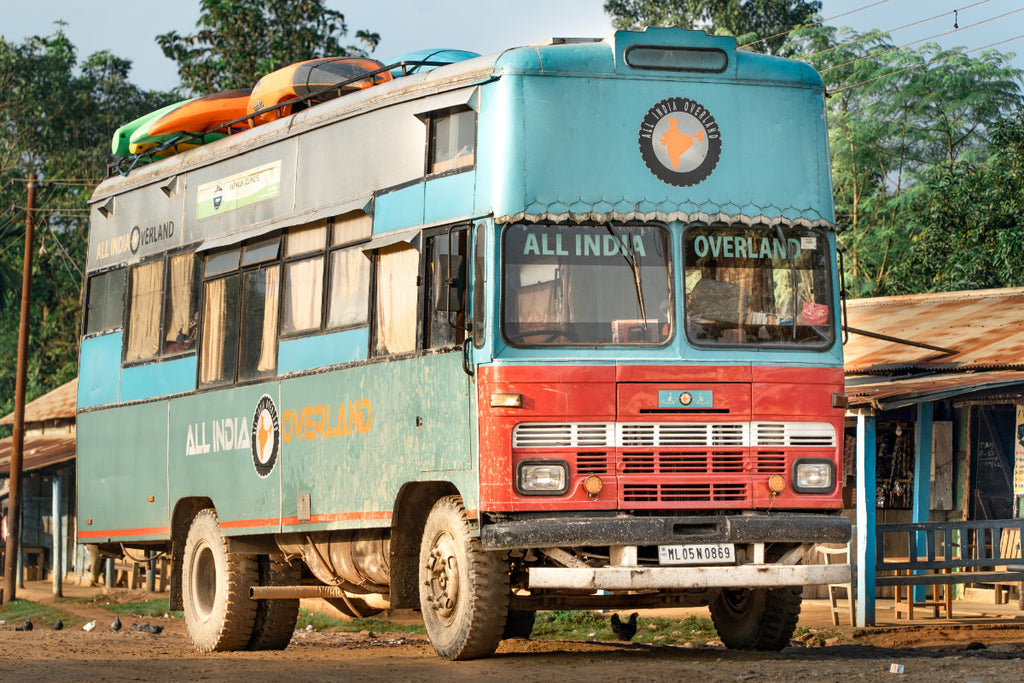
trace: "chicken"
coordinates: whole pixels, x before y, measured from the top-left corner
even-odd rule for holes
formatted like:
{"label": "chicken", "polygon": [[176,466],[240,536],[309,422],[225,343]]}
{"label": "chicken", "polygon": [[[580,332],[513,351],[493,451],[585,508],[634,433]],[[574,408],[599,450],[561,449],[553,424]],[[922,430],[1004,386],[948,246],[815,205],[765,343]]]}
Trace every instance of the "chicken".
{"label": "chicken", "polygon": [[637,630],[637,623],[638,613],[633,612],[630,616],[628,622],[622,622],[617,614],[612,613],[611,620],[611,627],[617,639],[623,641],[631,641]]}

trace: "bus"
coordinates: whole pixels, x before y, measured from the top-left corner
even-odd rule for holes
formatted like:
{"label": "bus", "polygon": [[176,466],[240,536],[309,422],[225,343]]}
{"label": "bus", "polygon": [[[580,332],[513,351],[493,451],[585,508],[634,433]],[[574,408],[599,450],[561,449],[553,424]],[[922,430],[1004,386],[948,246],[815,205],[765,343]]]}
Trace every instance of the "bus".
{"label": "bus", "polygon": [[169,557],[171,608],[182,609],[193,645],[201,651],[284,648],[293,633],[300,599],[319,596],[353,617],[406,608],[420,610],[432,648],[448,660],[487,657],[503,638],[529,636],[538,610],[707,606],[723,643],[735,649],[781,649],[795,630],[804,585],[849,582],[849,566],[804,563],[813,543],[848,543],[851,525],[841,514],[844,395],[839,284],[822,79],[807,64],[739,50],[734,39],[668,27],[594,39],[557,39],[437,66],[392,68],[393,78],[107,178],[93,194],[78,388],[78,540],[102,550]]}

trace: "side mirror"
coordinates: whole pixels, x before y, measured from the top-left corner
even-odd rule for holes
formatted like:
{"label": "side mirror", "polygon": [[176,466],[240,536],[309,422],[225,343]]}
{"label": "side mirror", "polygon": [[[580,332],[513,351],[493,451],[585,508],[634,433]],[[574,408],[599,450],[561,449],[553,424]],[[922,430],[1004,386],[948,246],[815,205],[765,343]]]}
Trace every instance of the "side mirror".
{"label": "side mirror", "polygon": [[466,289],[465,276],[465,258],[460,255],[439,254],[434,253],[432,267],[433,275],[433,296],[436,310],[448,313],[462,312]]}

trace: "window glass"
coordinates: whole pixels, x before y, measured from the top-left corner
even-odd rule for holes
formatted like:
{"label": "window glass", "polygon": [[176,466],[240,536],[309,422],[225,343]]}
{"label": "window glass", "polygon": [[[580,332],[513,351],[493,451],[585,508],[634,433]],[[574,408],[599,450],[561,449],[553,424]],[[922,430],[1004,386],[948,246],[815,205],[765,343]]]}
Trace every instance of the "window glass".
{"label": "window glass", "polygon": [[328,327],[332,328],[365,324],[368,317],[367,311],[369,299],[370,277],[370,259],[359,249],[335,250],[331,255],[331,288],[329,296]]}
{"label": "window glass", "polygon": [[510,344],[532,345],[663,344],[671,335],[674,324],[667,230],[656,226],[624,226],[588,225],[568,226],[519,224],[505,230],[503,240],[503,265],[502,332]]}
{"label": "window glass", "polygon": [[473,284],[473,337],[474,343],[477,348],[481,347],[486,333],[486,319],[484,288],[485,283],[486,241],[486,228],[485,224],[479,224],[475,230],[474,243]]}
{"label": "window glass", "polygon": [[315,251],[322,251],[325,247],[326,242],[327,220],[322,220],[308,226],[304,226],[290,230],[286,237],[285,257],[291,257]]}
{"label": "window glass", "polygon": [[702,345],[745,345],[772,346],[803,345],[827,347],[833,342],[834,312],[831,305],[831,281],[828,237],[819,230],[792,228],[777,229],[766,226],[693,226],[684,231],[683,244],[686,297],[685,308],[687,337],[693,342]]}
{"label": "window glass", "polygon": [[202,341],[200,355],[200,384],[215,384],[233,381],[236,366],[238,342],[238,311],[239,275],[235,274],[227,277],[206,282],[204,286],[204,300],[202,322]]}
{"label": "window glass", "polygon": [[367,239],[372,235],[372,216],[360,211],[345,214],[336,218],[333,227],[332,246],[339,246]]}
{"label": "window glass", "polygon": [[286,263],[285,268],[285,295],[281,333],[287,334],[320,329],[322,313],[324,257],[321,255],[314,258]]}
{"label": "window glass", "polygon": [[276,237],[275,238],[252,244],[246,246],[242,262],[242,267],[252,265],[264,261],[273,259],[277,257],[280,244],[280,238]]}
{"label": "window glass", "polygon": [[197,275],[197,260],[193,254],[182,254],[169,258],[168,287],[165,297],[164,322],[164,343],[162,351],[168,354],[186,352],[195,348],[198,324],[198,312],[196,308],[195,284]]}
{"label": "window glass", "polygon": [[431,116],[429,169],[429,173],[439,173],[459,168],[472,166],[475,162],[475,131],[476,120],[475,113],[471,108],[447,112],[439,112]]}
{"label": "window glass", "polygon": [[238,379],[241,381],[276,374],[277,350],[277,328],[280,270],[278,265],[242,273],[242,308]]}
{"label": "window glass", "polygon": [[125,268],[119,268],[99,275],[93,276],[89,279],[89,290],[86,319],[87,323],[85,333],[90,334],[121,327],[123,318],[125,287]]}
{"label": "window glass", "polygon": [[240,255],[240,250],[236,248],[228,251],[208,255],[206,260],[205,275],[208,277],[224,273],[238,268]]}
{"label": "window glass", "polygon": [[379,355],[393,354],[414,351],[416,346],[419,252],[406,243],[380,249],[378,254],[376,299],[376,338],[375,353]]}
{"label": "window glass", "polygon": [[[449,289],[442,287],[441,293],[435,293],[434,283],[439,279],[465,280],[465,273],[454,270],[460,267],[458,261],[452,262],[447,258],[452,254],[465,257],[467,231],[461,229],[450,234],[446,233],[434,236],[428,239],[427,282],[431,284],[427,289],[427,316],[428,320],[426,348],[439,348],[460,344],[464,337],[465,317],[465,287],[463,282],[462,289],[462,301],[457,303],[458,312],[452,311],[438,310],[438,302],[434,296],[445,296]],[[465,269],[464,259],[460,268]],[[449,304],[454,303],[450,297]]]}
{"label": "window glass", "polygon": [[131,299],[129,307],[128,339],[125,360],[132,361],[154,357],[158,354],[159,346],[161,304],[163,291],[163,270],[164,263],[162,259],[131,268]]}

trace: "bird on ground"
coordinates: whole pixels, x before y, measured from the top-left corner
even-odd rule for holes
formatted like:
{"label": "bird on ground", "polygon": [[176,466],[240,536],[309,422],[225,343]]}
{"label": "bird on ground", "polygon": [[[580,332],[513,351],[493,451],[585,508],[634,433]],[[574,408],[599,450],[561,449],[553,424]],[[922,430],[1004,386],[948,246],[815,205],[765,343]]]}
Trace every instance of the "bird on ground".
{"label": "bird on ground", "polygon": [[618,615],[613,613],[611,617],[611,627],[617,639],[624,641],[631,641],[637,630],[637,621],[638,613],[633,612],[630,616],[628,621],[624,623],[620,619]]}
{"label": "bird on ground", "polygon": [[33,625],[30,618],[27,618],[23,625],[15,627],[15,631],[29,631],[33,630]]}
{"label": "bird on ground", "polygon": [[110,629],[115,632],[121,630],[122,624],[119,617],[115,617],[115,619],[110,625]]}
{"label": "bird on ground", "polygon": [[94,620],[89,622],[83,626],[83,630],[88,632],[93,630],[96,626],[98,621]]}
{"label": "bird on ground", "polygon": [[50,630],[53,630],[58,631],[63,629],[64,627],[62,620],[58,619],[53,625]]}
{"label": "bird on ground", "polygon": [[160,625],[152,625],[147,622],[146,624],[140,625],[136,623],[132,623],[132,626],[136,631],[144,633],[158,634],[161,633],[164,627]]}

